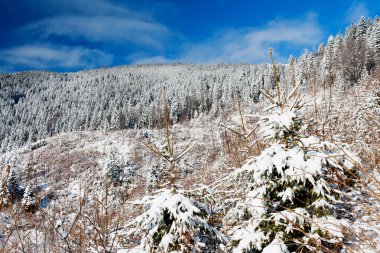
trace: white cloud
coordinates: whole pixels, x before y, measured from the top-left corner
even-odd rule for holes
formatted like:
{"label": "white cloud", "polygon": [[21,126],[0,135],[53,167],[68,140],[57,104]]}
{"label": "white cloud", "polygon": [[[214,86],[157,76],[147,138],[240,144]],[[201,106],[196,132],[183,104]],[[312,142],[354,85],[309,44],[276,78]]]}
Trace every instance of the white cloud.
{"label": "white cloud", "polygon": [[[28,8],[44,17],[23,26],[16,32],[26,35],[35,41],[10,48],[0,49],[0,71],[4,72],[27,68],[36,69],[74,69],[111,65],[113,56],[99,48],[99,44],[110,47],[107,51],[114,51],[116,47],[121,48],[123,52],[133,50],[132,44],[137,48],[145,48],[151,51],[162,52],[168,39],[173,35],[166,26],[155,20],[152,15],[156,12],[161,11],[163,7],[151,10],[151,8],[157,7],[155,3],[150,4],[147,12],[141,9],[137,11],[130,8],[122,1],[118,2],[103,0],[36,0],[32,2],[26,1]],[[65,46],[66,41],[71,46]],[[121,54],[121,58],[126,57]]]}
{"label": "white cloud", "polygon": [[74,47],[51,45],[44,45],[25,45],[8,49],[0,50],[0,61],[5,65],[36,69],[45,69],[58,68],[62,69],[83,68],[89,68],[110,65],[113,56],[99,50],[80,47]]}
{"label": "white cloud", "polygon": [[148,19],[150,16],[146,14],[139,12],[133,11],[128,8],[121,1],[117,4],[112,1],[106,0],[42,0],[35,0],[33,1],[25,1],[25,5],[35,13],[42,13],[43,15],[54,16],[58,16],[64,14],[86,15],[101,16],[105,15],[118,16],[123,16]]}
{"label": "white cloud", "polygon": [[360,18],[361,16],[368,17],[369,15],[369,11],[366,4],[365,3],[361,3],[355,2],[357,3],[353,3],[346,12],[346,17],[345,17],[347,24],[351,24],[352,22],[356,23]]}
{"label": "white cloud", "polygon": [[26,29],[34,32],[45,38],[53,35],[64,36],[73,39],[84,39],[91,42],[113,42],[122,44],[128,42],[158,48],[162,47],[161,41],[170,33],[167,28],[157,23],[140,19],[126,18],[106,16],[58,16],[49,19],[43,20],[27,26]]}
{"label": "white cloud", "polygon": [[69,1],[59,1],[53,0],[51,5],[57,7],[58,10],[47,18],[32,23],[25,26],[23,30],[32,33],[41,39],[45,39],[54,36],[59,36],[73,40],[78,39],[83,39],[89,42],[110,42],[120,44],[129,43],[160,49],[164,47],[163,43],[170,34],[169,28],[154,20],[150,15],[139,12],[133,11],[124,6],[112,4],[101,0],[97,0],[91,1],[87,0]]}
{"label": "white cloud", "polygon": [[265,26],[260,29],[249,28],[241,29],[229,30],[219,34],[207,42],[199,44],[190,44],[185,46],[185,52],[181,60],[186,62],[199,63],[206,63],[229,62],[237,63],[241,62],[256,63],[264,62],[268,60],[268,51],[269,47],[274,48],[277,60],[286,60],[288,56],[283,52],[282,47],[310,47],[318,45],[322,35],[322,31],[316,20],[315,14],[309,14],[305,19],[289,20],[278,19],[270,22]]}

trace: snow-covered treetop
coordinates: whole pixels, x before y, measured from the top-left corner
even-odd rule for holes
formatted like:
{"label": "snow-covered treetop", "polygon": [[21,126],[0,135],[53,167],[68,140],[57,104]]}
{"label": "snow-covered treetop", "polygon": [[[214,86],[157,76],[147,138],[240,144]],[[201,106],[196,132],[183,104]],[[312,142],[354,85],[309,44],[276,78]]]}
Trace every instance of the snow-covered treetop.
{"label": "snow-covered treetop", "polygon": [[[282,97],[280,86],[276,76],[277,97],[273,97],[267,92],[263,90],[261,92],[270,100],[271,104],[270,106],[264,109],[264,112],[268,112],[268,114],[264,116],[260,116],[259,124],[261,125],[261,132],[264,140],[271,142],[280,143],[284,143],[289,144],[289,142],[293,142],[296,137],[299,137],[299,131],[303,125],[299,110],[302,106],[300,98],[300,94],[297,94],[297,90],[299,86],[294,84],[292,90],[288,96]],[[274,70],[276,67],[273,61]]]}

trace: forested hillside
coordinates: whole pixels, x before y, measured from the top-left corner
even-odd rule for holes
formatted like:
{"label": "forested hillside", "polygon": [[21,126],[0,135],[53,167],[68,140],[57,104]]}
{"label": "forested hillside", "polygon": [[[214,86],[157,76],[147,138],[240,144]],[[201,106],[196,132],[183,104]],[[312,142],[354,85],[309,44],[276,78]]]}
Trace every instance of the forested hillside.
{"label": "forested hillside", "polygon": [[[201,114],[207,114],[211,119],[219,116],[235,103],[238,95],[248,108],[264,98],[258,89],[266,89],[273,93],[275,86],[274,76],[271,65],[266,64],[258,65],[239,64],[235,65],[201,65],[171,64],[169,65],[133,65],[71,73],[27,72],[0,75],[0,103],[1,109],[0,126],[0,146],[3,151],[59,133],[80,130],[110,130],[149,127],[147,128],[162,127],[162,117],[156,112],[161,105],[161,94],[163,87],[167,87],[167,92],[171,118],[175,123],[197,117]],[[321,44],[318,50],[310,52],[306,50],[298,59],[289,58],[289,63],[277,66],[280,82],[289,84],[292,79],[292,63],[294,59],[294,70],[296,83],[300,83],[303,90],[314,92],[321,89],[329,91],[334,87],[342,91],[358,83],[360,79],[374,72],[380,66],[380,21],[377,16],[373,21],[362,17],[359,22],[346,29],[344,34],[340,33],[334,36],[330,36],[326,44]]]}

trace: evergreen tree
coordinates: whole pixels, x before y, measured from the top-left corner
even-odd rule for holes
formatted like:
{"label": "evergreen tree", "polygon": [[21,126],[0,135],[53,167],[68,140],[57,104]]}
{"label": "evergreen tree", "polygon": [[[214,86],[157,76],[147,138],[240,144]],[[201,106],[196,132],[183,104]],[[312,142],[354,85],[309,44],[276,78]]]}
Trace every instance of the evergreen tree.
{"label": "evergreen tree", "polygon": [[124,166],[123,170],[123,174],[122,178],[123,186],[124,187],[127,189],[129,189],[133,183],[135,178],[137,169],[135,165],[132,162],[128,161],[127,161]]}
{"label": "evergreen tree", "polygon": [[161,165],[155,164],[153,166],[152,164],[147,173],[146,184],[147,189],[149,192],[155,189],[157,189],[157,187],[161,179],[162,169]]}
{"label": "evergreen tree", "polygon": [[376,68],[379,68],[380,62],[380,22],[375,22],[372,29],[372,32],[369,39],[369,44],[371,48],[374,55],[375,65],[376,63]]}
{"label": "evergreen tree", "polygon": [[331,35],[330,34],[325,52],[324,53],[324,57],[323,61],[324,71],[323,73],[326,79],[327,86],[331,86],[333,84],[334,80],[334,66],[336,66],[335,61],[335,40],[333,36]]}
{"label": "evergreen tree", "polygon": [[168,176],[166,186],[169,188],[156,191],[154,195],[145,197],[134,203],[144,206],[144,212],[133,221],[127,229],[127,236],[137,236],[141,238],[139,245],[147,252],[214,252],[223,249],[224,244],[227,239],[214,227],[208,222],[212,212],[206,205],[199,202],[193,197],[200,195],[197,190],[183,191],[179,185],[176,185],[176,165],[184,155],[194,146],[190,140],[184,150],[175,156],[173,142],[169,129],[169,117],[166,98],[164,93],[164,104],[165,126],[166,141],[159,146],[145,144],[153,153],[159,156],[169,164],[169,167],[165,169]]}
{"label": "evergreen tree", "polygon": [[366,34],[368,29],[369,24],[367,22],[366,18],[363,16],[361,16],[358,23],[356,31],[358,37],[360,37]]}
{"label": "evergreen tree", "polygon": [[121,183],[122,179],[122,174],[123,172],[122,167],[122,163],[117,157],[115,153],[113,153],[111,157],[111,159],[107,166],[107,175],[111,180],[114,185],[117,185]]}
{"label": "evergreen tree", "polygon": [[148,196],[134,203],[143,205],[147,208],[145,212],[136,218],[133,228],[129,229],[127,235],[141,236],[140,246],[144,248],[146,252],[207,252],[213,252],[223,249],[223,244],[227,239],[215,228],[208,223],[209,217],[212,211],[204,205],[195,200],[192,196],[192,192],[186,192],[182,190],[165,189],[157,192],[152,196]]}
{"label": "evergreen tree", "polygon": [[19,181],[19,179],[14,169],[12,168],[9,175],[6,186],[7,193],[9,197],[10,202],[14,203],[13,202],[22,198],[23,194],[23,190],[20,186]]}
{"label": "evergreen tree", "polygon": [[22,206],[23,206],[25,210],[29,211],[33,210],[36,206],[34,195],[31,187],[28,185],[25,189],[24,194],[22,200]]}
{"label": "evergreen tree", "polygon": [[0,198],[0,207],[5,206],[8,204],[9,200],[9,194],[7,186],[7,183],[10,171],[10,167],[9,164],[6,168],[5,174],[2,174],[1,181]]}
{"label": "evergreen tree", "polygon": [[[337,243],[343,239],[340,220],[336,216],[334,210],[336,204],[339,200],[338,194],[332,186],[337,179],[346,178],[344,170],[339,164],[338,157],[342,157],[340,153],[335,153],[338,149],[330,143],[324,142],[313,136],[308,136],[303,133],[305,128],[301,114],[302,103],[295,95],[295,90],[281,102],[280,90],[277,82],[278,92],[278,97],[274,98],[267,94],[273,105],[265,109],[271,113],[260,118],[261,133],[268,146],[259,156],[250,158],[245,165],[230,175],[231,181],[243,187],[243,196],[233,204],[227,203],[228,210],[224,223],[232,227],[232,231],[230,247],[236,252],[271,252],[275,246],[282,252],[306,251],[311,252],[323,251],[323,247],[338,247]],[[348,163],[352,168],[354,163]]]}

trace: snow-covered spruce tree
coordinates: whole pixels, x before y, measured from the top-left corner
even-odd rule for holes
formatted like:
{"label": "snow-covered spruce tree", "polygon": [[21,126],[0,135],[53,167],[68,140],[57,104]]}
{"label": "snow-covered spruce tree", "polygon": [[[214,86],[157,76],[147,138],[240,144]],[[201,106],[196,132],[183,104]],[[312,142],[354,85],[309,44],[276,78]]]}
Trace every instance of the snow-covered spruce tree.
{"label": "snow-covered spruce tree", "polygon": [[130,161],[125,162],[121,155],[116,152],[112,152],[110,160],[106,168],[106,174],[109,179],[113,185],[114,186],[121,186],[128,190],[131,186],[134,181],[136,174],[136,166]]}
{"label": "snow-covered spruce tree", "polygon": [[7,190],[7,182],[9,177],[10,171],[11,170],[10,165],[7,165],[4,174],[1,174],[1,180],[0,205],[0,212],[2,208],[8,204],[9,200],[9,193]]}
{"label": "snow-covered spruce tree", "polygon": [[19,180],[20,180],[16,173],[16,172],[12,167],[10,170],[9,176],[6,183],[6,189],[8,196],[10,202],[12,203],[16,201],[16,200],[20,200],[22,198],[24,190],[20,187]]}
{"label": "snow-covered spruce tree", "polygon": [[147,173],[146,182],[146,187],[147,192],[150,192],[155,189],[159,184],[161,177],[162,172],[162,168],[161,166],[157,164],[152,164],[154,165],[151,165]]}
{"label": "snow-covered spruce tree", "polygon": [[24,192],[24,190],[20,187],[19,180],[20,180],[15,171],[10,165],[6,165],[5,173],[1,175],[1,181],[0,202],[0,210],[5,206],[12,204],[16,201],[21,200]]}
{"label": "snow-covered spruce tree", "polygon": [[0,194],[0,211],[5,205],[6,207],[9,201],[9,195],[7,191],[6,192],[6,188],[2,188]]}
{"label": "snow-covered spruce tree", "polygon": [[[243,199],[232,201],[228,200],[229,210],[225,217],[225,224],[231,227],[230,249],[234,252],[322,252],[342,247],[343,234],[341,230],[342,220],[337,219],[334,210],[338,200],[337,190],[333,188],[335,180],[345,178],[343,168],[339,165],[338,158],[340,154],[334,153],[337,148],[330,143],[320,141],[317,137],[304,135],[302,130],[306,127],[302,121],[300,95],[295,95],[297,86],[282,102],[280,88],[277,81],[277,98],[272,97],[263,90],[263,94],[269,98],[273,104],[264,111],[270,111],[268,115],[260,117],[261,134],[268,146],[260,155],[249,159],[242,167],[232,173],[230,177],[235,184],[243,189]],[[353,166],[352,163],[347,162],[346,166]]]}
{"label": "snow-covered spruce tree", "polygon": [[376,64],[376,68],[379,69],[380,69],[379,65],[380,63],[380,24],[379,20],[378,22],[375,21],[373,25],[371,34],[369,36],[369,40],[368,38],[369,45],[374,55],[374,59]]}
{"label": "snow-covered spruce tree", "polygon": [[174,143],[170,134],[166,97],[164,93],[165,132],[166,138],[166,151],[162,152],[156,145],[145,144],[153,153],[165,160],[169,164],[167,188],[156,191],[154,195],[145,197],[140,200],[132,203],[144,206],[144,212],[129,224],[126,233],[129,239],[134,238],[134,241],[139,241],[139,248],[147,252],[214,252],[221,249],[226,239],[216,228],[209,224],[209,218],[211,214],[211,210],[205,205],[197,201],[195,191],[187,191],[180,189],[180,186],[176,185],[176,175],[175,166],[182,157],[194,146],[190,140],[184,150],[177,155],[174,154]]}
{"label": "snow-covered spruce tree", "polygon": [[169,174],[167,170],[164,168],[168,167],[168,162],[166,158],[170,156],[168,152],[168,148],[166,140],[157,140],[154,145],[158,148],[157,149],[158,153],[160,154],[159,159],[160,160],[151,165],[148,171],[147,170],[146,183],[146,188],[147,192],[151,192],[158,189],[158,188],[161,184],[165,183],[168,178]]}
{"label": "snow-covered spruce tree", "polygon": [[122,179],[124,187],[128,188],[128,190],[131,186],[133,182],[136,175],[136,171],[137,169],[135,165],[131,161],[127,161],[125,164],[123,171],[123,175]]}
{"label": "snow-covered spruce tree", "polygon": [[123,174],[122,161],[117,157],[116,153],[112,153],[110,161],[107,165],[106,172],[108,177],[114,185],[117,185],[121,183],[122,181],[122,172]]}
{"label": "snow-covered spruce tree", "polygon": [[24,209],[28,211],[32,211],[36,206],[36,204],[33,192],[31,187],[28,185],[25,189],[22,201],[21,203]]}

